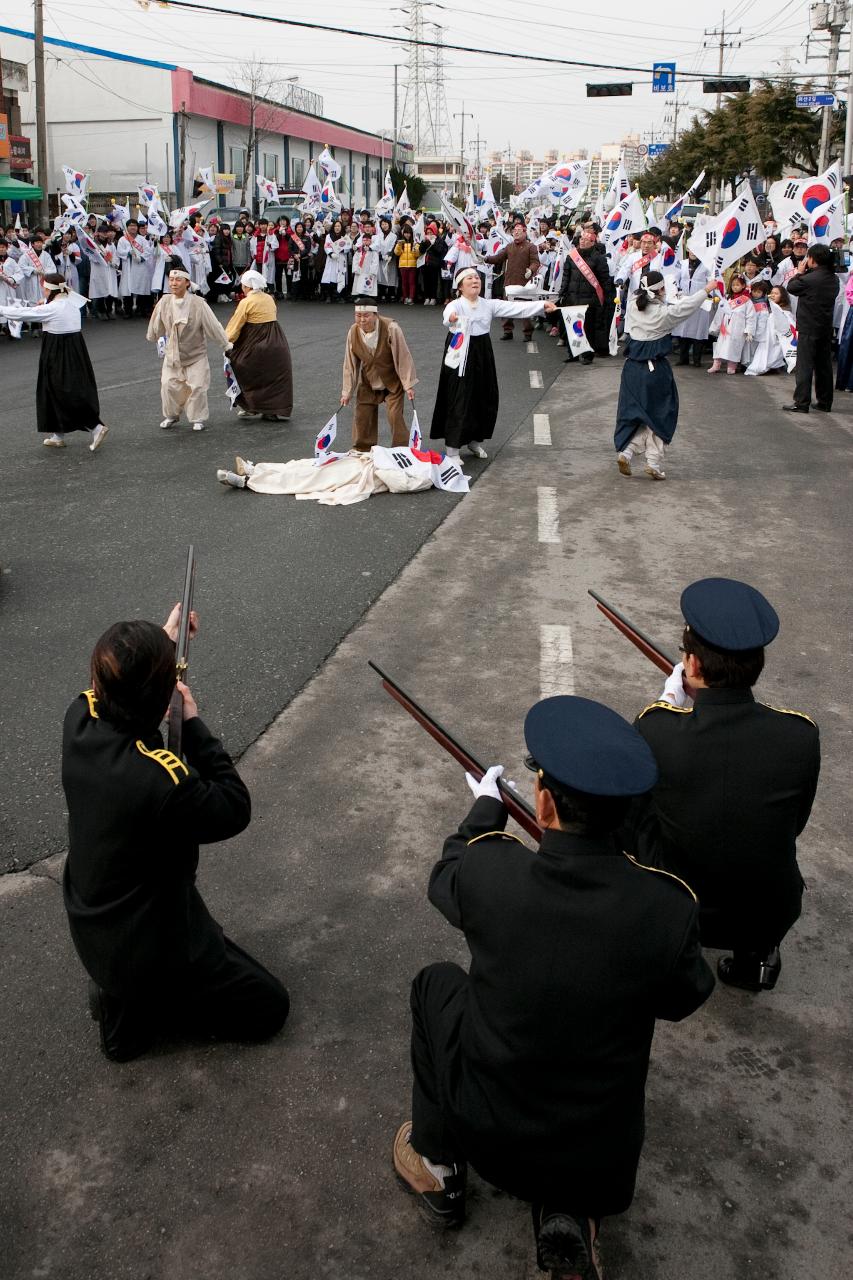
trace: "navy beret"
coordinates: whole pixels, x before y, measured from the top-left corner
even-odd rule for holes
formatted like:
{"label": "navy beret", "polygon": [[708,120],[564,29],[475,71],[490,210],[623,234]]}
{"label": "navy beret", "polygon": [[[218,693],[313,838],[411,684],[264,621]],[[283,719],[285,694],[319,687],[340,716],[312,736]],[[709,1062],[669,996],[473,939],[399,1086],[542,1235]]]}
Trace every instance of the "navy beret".
{"label": "navy beret", "polygon": [[651,749],[636,729],[614,711],[600,703],[575,696],[554,696],[536,703],[527,714],[524,726],[525,741],[536,765],[555,782],[573,790],[601,796],[632,796],[648,792],[657,782],[658,770]]}
{"label": "navy beret", "polygon": [[685,621],[699,637],[713,647],[729,651],[741,651],[764,647],[775,638],[779,630],[779,618],[772,606],[760,592],[743,582],[724,578],[706,578],[689,585],[682,593],[680,604]]}

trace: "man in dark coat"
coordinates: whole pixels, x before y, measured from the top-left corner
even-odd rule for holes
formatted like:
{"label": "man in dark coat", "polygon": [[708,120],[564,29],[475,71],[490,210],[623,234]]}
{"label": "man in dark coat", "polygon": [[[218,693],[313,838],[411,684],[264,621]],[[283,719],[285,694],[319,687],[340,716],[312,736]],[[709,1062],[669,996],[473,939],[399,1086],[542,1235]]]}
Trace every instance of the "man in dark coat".
{"label": "man in dark coat", "polygon": [[277,979],[229,939],[209,913],[195,883],[200,845],[232,838],[249,825],[251,805],[248,792],[220,741],[204,726],[188,687],[179,683],[184,705],[183,759],[165,749],[159,728],[175,686],[175,645],[180,609],[176,607],[164,628],[142,620],[115,624],[99,639],[92,657],[93,688],[76,698],[66,713],[63,738],[62,777],[69,813],[69,851],[64,872],[64,898],[73,943],[90,978],[90,1011],[100,1024],[101,1050],[114,1061],[126,1061],[146,1052],[162,1030],[219,1039],[263,1040],[279,1031],[288,1016],[289,995]]}
{"label": "man in dark coat", "polygon": [[774,987],[781,968],[779,943],[800,915],[803,885],[796,854],[796,841],[806,825],[816,790],[820,764],[819,732],[807,714],[757,703],[751,690],[764,666],[764,647],[778,634],[778,616],[761,593],[746,584],[726,579],[704,579],[685,589],[680,601],[686,624],[683,640],[684,662],[677,665],[660,698],[641,713],[636,725],[655,755],[661,778],[649,797],[635,803],[623,837],[625,849],[688,880],[699,896],[702,945],[734,950],[718,962],[718,976],[728,984],[755,991]]}
{"label": "man in dark coat", "polygon": [[[537,248],[528,238],[525,224],[523,220],[515,222],[512,228],[512,243],[507,245],[495,254],[485,257],[484,261],[490,264],[504,267],[503,283],[504,297],[507,286],[523,286],[529,283],[542,269]],[[503,321],[503,332],[501,340],[513,340],[514,320],[509,318]],[[525,341],[533,338],[533,319],[523,319],[522,324]]]}
{"label": "man in dark coat", "polygon": [[793,404],[782,406],[786,411],[808,413],[811,405],[812,378],[814,379],[815,401],[814,408],[823,412],[831,412],[833,399],[832,339],[834,309],[839,287],[832,250],[828,246],[818,244],[810,247],[807,254],[786,282],[788,293],[797,299],[796,323],[797,331],[797,349],[794,398]]}
{"label": "man in dark coat", "polygon": [[613,835],[633,796],[650,790],[658,775],[651,752],[633,727],[604,705],[573,697],[552,697],[531,708],[524,725],[530,766],[536,773],[536,815],[543,837],[535,852],[504,830],[508,816],[496,781],[502,767],[490,768],[479,785],[468,777],[476,801],[456,833],[450,836],[430,879],[429,898],[454,927],[463,930],[471,956],[470,973],[453,964],[434,964],[421,971],[412,984],[413,1120],[400,1126],[393,1146],[394,1169],[432,1221],[449,1227],[464,1220],[466,1160],[489,1182],[532,1204],[540,1267],[561,1278],[570,1272],[597,1278],[596,1239],[600,1217],[625,1211],[631,1203],[644,1133],[644,1088],[656,1018],[681,1020],[701,1005],[713,989],[713,978],[700,953],[697,904],[690,888],[674,876],[656,874],[623,854]]}
{"label": "man in dark coat", "polygon": [[[587,305],[584,327],[587,340],[594,350],[582,354],[580,360],[583,365],[591,364],[595,353],[609,355],[609,333],[612,316],[614,287],[605,256],[597,242],[597,238],[592,229],[585,229],[581,233],[578,248],[573,245],[564,263],[559,306]],[[568,351],[568,360],[575,358]]]}

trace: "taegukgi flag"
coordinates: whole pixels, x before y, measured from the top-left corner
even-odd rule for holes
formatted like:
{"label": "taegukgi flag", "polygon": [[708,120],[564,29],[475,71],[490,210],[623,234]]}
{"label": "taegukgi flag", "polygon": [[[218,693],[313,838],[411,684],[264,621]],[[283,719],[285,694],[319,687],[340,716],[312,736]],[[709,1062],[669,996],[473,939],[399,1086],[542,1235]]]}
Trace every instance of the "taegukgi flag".
{"label": "taegukgi flag", "polygon": [[337,414],[334,414],[319,433],[316,439],[314,451],[315,459],[320,459],[329,453],[332,445],[336,437],[337,429]]}
{"label": "taegukgi flag", "polygon": [[592,350],[585,333],[584,323],[587,309],[587,305],[577,306],[561,307],[560,311],[564,320],[567,336],[568,346],[572,356],[576,357]]}
{"label": "taegukgi flag", "polygon": [[341,175],[342,170],[341,166],[333,157],[330,152],[328,147],[325,147],[318,157],[318,163],[322,169],[325,176],[333,182],[337,182]]}
{"label": "taegukgi flag", "polygon": [[88,193],[89,175],[83,173],[69,166],[63,165],[62,170],[64,175],[66,186],[66,192],[70,195],[75,196],[82,200],[86,199]]}
{"label": "taegukgi flag", "polygon": [[768,196],[776,220],[780,228],[797,223],[807,223],[816,209],[842,192],[841,169],[839,162],[835,162],[821,176],[796,179],[782,179],[770,185]]}
{"label": "taegukgi flag", "polygon": [[846,231],[844,221],[844,193],[839,193],[835,198],[815,208],[811,215],[809,226],[809,242],[829,244],[836,239],[846,240]]}
{"label": "taegukgi flag", "polygon": [[687,243],[688,249],[716,276],[721,275],[724,270],[742,257],[764,240],[765,234],[762,220],[757,208],[752,190],[748,187],[716,217],[705,219],[700,227],[694,231]]}

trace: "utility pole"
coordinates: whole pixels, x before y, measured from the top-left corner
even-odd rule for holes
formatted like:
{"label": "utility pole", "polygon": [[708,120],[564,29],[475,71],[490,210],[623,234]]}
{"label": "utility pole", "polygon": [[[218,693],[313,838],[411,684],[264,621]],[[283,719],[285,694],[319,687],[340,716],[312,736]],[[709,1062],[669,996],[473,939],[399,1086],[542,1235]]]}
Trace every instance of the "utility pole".
{"label": "utility pole", "polygon": [[842,177],[847,177],[851,172],[851,163],[853,163],[853,23],[848,39],[849,43],[848,71],[847,82],[847,100],[845,134],[843,156]]}
{"label": "utility pole", "polygon": [[[829,49],[827,57],[827,88],[829,92],[835,93],[841,34],[847,21],[848,11],[847,4],[842,2],[833,4],[813,6],[811,13],[813,30],[829,32]],[[825,170],[829,162],[830,131],[833,107],[823,107],[818,167],[820,171]]]}
{"label": "utility pole", "polygon": [[482,186],[482,175],[480,161],[480,152],[481,138],[479,132],[479,124],[475,141],[476,147],[476,170],[478,186]]}
{"label": "utility pole", "polygon": [[36,130],[37,165],[38,181],[43,193],[43,197],[38,206],[38,218],[41,225],[46,225],[48,217],[47,191],[48,187],[47,146],[47,131],[44,70],[44,33],[43,0],[34,0],[34,51]]}
{"label": "utility pole", "polygon": [[672,122],[672,143],[674,144],[677,139],[677,130],[679,106],[679,100],[677,94],[674,98],[666,100],[665,107],[671,108],[671,115],[665,115],[664,120],[665,124]]}
{"label": "utility pole", "polygon": [[[394,79],[393,118],[394,122],[393,127],[393,135],[391,155],[391,166],[396,168],[397,162],[397,146],[398,124],[398,67],[396,63],[394,66]],[[381,178],[384,184],[384,173]]]}
{"label": "utility pole", "polygon": [[474,115],[464,110],[464,100],[462,106],[462,111],[458,113],[454,113],[454,118],[461,118],[461,140],[460,163],[460,196],[464,199],[465,167],[465,118],[470,117],[473,121]]}
{"label": "utility pole", "polygon": [[[725,10],[722,15],[721,28],[717,30],[705,31],[705,37],[719,38],[718,77],[722,77],[724,58],[724,53],[727,48],[740,48],[741,41],[727,40],[725,36],[737,36],[741,34],[741,30],[726,32],[725,25]],[[713,179],[709,195],[709,210],[711,214],[717,212],[717,198],[718,194],[717,179],[716,174]],[[722,103],[722,92],[718,89],[716,96],[716,110],[720,110]],[[703,47],[712,47],[706,39]]]}
{"label": "utility pole", "polygon": [[178,206],[182,207],[185,199],[186,155],[186,146],[187,130],[185,101],[181,101],[179,136],[179,176]]}

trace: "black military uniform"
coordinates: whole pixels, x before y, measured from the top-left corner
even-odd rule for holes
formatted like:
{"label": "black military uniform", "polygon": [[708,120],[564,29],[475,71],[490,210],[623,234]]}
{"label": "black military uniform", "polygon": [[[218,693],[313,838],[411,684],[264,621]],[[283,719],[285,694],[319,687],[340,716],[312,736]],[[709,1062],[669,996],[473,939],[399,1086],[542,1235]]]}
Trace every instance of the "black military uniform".
{"label": "black military uniform", "polygon": [[[566,1207],[575,1218],[595,1218],[624,1211],[631,1203],[644,1133],[644,1089],[656,1017],[680,1021],[704,1002],[715,984],[699,948],[696,897],[680,879],[642,866],[623,854],[614,836],[583,836],[548,828],[535,852],[504,831],[508,815],[500,800],[478,797],[459,830],[448,838],[430,879],[429,899],[465,937],[471,954],[469,974],[454,964],[430,965],[415,978],[411,993],[414,1088],[410,1147],[436,1165],[461,1166],[467,1159],[487,1181],[525,1200]],[[648,789],[656,775],[653,760],[634,730],[612,711],[582,698],[548,698],[530,711],[524,732],[546,788],[551,777],[607,788]],[[592,739],[587,729],[598,713],[620,726],[611,749]],[[543,710],[562,719],[560,735],[540,717]]]}
{"label": "black military uniform", "polygon": [[[636,725],[654,753],[661,776],[650,797],[636,803],[625,845],[640,857],[684,877],[699,895],[702,945],[733,949],[736,959],[750,955],[765,957],[776,948],[800,914],[803,883],[796,857],[796,840],[806,825],[816,791],[820,764],[819,734],[815,723],[805,714],[757,703],[751,689],[707,688],[697,690],[694,707],[676,707],[665,701],[655,702],[641,712]],[[747,585],[724,579],[706,579],[685,589],[681,606],[688,624],[706,644],[736,652],[762,647],[778,633],[778,618],[763,596]]]}
{"label": "black military uniform", "polygon": [[288,1015],[288,993],[271,974],[228,939],[209,913],[195,883],[200,844],[228,839],[242,831],[250,821],[250,797],[228,754],[199,718],[186,720],[182,737],[187,763],[165,749],[158,731],[141,739],[100,717],[92,690],[72,702],[64,723],[62,776],[69,812],[69,852],[64,871],[64,899],[74,946],[98,989],[94,1013],[100,1020],[103,1052],[119,1061],[144,1053],[163,1027],[226,1039],[263,1039],[280,1029]]}

